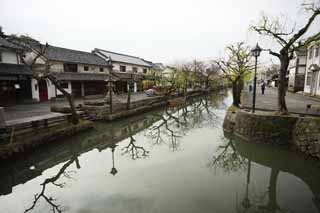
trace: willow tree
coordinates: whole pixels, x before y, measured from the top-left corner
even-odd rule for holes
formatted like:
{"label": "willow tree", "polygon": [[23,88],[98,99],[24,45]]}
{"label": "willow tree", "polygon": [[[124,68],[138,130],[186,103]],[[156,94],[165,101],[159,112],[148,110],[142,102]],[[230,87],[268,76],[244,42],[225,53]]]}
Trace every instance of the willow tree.
{"label": "willow tree", "polygon": [[313,3],[305,4],[307,3],[302,4],[303,10],[310,14],[308,19],[304,25],[300,29],[296,30],[294,25],[290,30],[286,25],[286,20],[282,20],[279,18],[271,18],[264,15],[262,16],[260,21],[255,25],[251,26],[252,30],[263,36],[269,37],[280,45],[280,51],[269,50],[270,54],[276,57],[280,60],[279,80],[278,87],[278,112],[281,114],[285,114],[288,112],[285,99],[286,93],[286,75],[288,68],[290,60],[294,57],[294,52],[299,49],[302,45],[306,45],[314,40],[312,38],[307,40],[308,42],[303,42],[303,36],[308,30],[319,14],[320,16],[320,11],[319,0],[315,0]]}
{"label": "willow tree", "polygon": [[244,79],[250,75],[253,68],[251,62],[251,56],[250,47],[246,46],[244,42],[242,42],[232,45],[226,47],[226,58],[217,60],[216,63],[221,71],[223,72],[224,76],[227,80],[231,82],[232,86],[233,104],[236,107],[240,107],[241,101],[241,91],[242,93]]}

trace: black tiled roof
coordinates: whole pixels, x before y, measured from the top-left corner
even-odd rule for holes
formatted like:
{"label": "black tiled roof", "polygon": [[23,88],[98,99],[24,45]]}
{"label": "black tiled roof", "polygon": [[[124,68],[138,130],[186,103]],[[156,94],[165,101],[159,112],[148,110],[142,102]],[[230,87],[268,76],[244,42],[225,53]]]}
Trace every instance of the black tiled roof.
{"label": "black tiled roof", "polygon": [[32,72],[30,68],[24,65],[20,64],[14,64],[0,63],[0,75],[4,75],[2,74],[9,75],[32,75]]}
{"label": "black tiled roof", "polygon": [[0,38],[0,47],[2,47],[14,49],[21,49],[21,48],[14,44],[10,42],[9,42],[5,39],[1,37]]}
{"label": "black tiled roof", "polygon": [[57,61],[68,62],[72,63],[85,64],[95,65],[104,66],[108,66],[108,64],[105,60],[94,54],[93,53],[75,50],[58,47],[53,46],[49,45],[45,53],[45,57],[50,60]]}
{"label": "black tiled roof", "polygon": [[119,79],[123,81],[127,81],[138,80],[143,80],[144,78],[144,76],[143,75],[139,73],[125,72],[112,72],[112,75]]}

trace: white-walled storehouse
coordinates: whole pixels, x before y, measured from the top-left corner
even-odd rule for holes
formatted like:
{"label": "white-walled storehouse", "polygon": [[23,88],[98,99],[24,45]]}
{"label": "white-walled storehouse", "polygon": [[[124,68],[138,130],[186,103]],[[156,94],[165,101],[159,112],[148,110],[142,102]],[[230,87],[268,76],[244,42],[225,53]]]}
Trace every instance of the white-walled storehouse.
{"label": "white-walled storehouse", "polygon": [[32,72],[28,67],[21,63],[21,58],[23,51],[21,48],[10,42],[6,40],[6,38],[2,33],[3,37],[0,36],[0,106],[15,105],[13,104],[29,102],[32,100],[31,82]]}
{"label": "white-walled storehouse", "polygon": [[318,40],[313,42],[308,45],[308,51],[306,67],[306,73],[305,84],[304,93],[308,95],[315,96],[320,96],[320,33],[317,33],[319,34],[315,36],[318,37]]}
{"label": "white-walled storehouse", "polygon": [[113,66],[112,71],[112,75],[119,79],[116,83],[116,91],[120,93],[127,92],[130,84],[127,82],[133,81],[132,90],[134,92],[138,92],[136,91],[142,90],[142,81],[153,76],[149,76],[152,64],[139,57],[123,54],[109,51],[101,49],[96,48],[91,52],[107,61],[111,60]]}
{"label": "white-walled storehouse", "polygon": [[288,90],[292,92],[304,91],[305,79],[306,69],[307,51],[305,47],[304,48],[300,48],[300,50],[299,51],[295,51],[293,59],[290,62],[288,70],[289,78],[288,86]]}
{"label": "white-walled storehouse", "polygon": [[[44,56],[37,59],[36,64],[41,69],[41,65],[48,64],[50,68],[50,72],[52,72],[59,81],[64,89],[68,92],[73,94],[75,98],[94,95],[104,95],[106,92],[106,82],[109,78],[109,68],[107,61],[93,53],[69,49],[49,45],[46,49]],[[62,95],[60,91],[48,80],[43,80],[39,82],[36,80],[32,80],[32,92],[33,98],[39,101],[45,101]],[[35,56],[35,52],[29,52],[26,56],[26,61],[33,59]]]}

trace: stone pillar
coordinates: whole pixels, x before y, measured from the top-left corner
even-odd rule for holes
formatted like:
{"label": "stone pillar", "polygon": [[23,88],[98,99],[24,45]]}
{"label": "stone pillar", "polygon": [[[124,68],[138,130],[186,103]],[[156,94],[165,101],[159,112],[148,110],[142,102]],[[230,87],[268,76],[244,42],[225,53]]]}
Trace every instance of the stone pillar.
{"label": "stone pillar", "polygon": [[6,125],[5,111],[3,107],[0,107],[0,127],[5,127]]}
{"label": "stone pillar", "polygon": [[138,92],[137,91],[137,82],[134,82],[134,93]]}
{"label": "stone pillar", "polygon": [[85,95],[85,93],[84,82],[81,82],[81,96],[84,97]]}

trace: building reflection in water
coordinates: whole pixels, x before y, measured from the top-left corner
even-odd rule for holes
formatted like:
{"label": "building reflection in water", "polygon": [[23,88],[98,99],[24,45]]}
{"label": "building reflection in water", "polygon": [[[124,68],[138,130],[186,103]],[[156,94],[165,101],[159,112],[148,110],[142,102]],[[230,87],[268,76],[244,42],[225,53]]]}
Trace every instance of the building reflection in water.
{"label": "building reflection in water", "polygon": [[[26,183],[26,182],[42,175],[44,171],[57,165],[63,163],[62,167],[58,169],[57,174],[44,180],[40,185],[39,193],[30,196],[35,197],[26,212],[30,212],[37,207],[39,202],[47,202],[53,212],[60,212],[66,209],[52,196],[48,196],[46,191],[49,185],[60,188],[65,187],[64,178],[73,179],[75,171],[69,171],[73,163],[77,169],[81,169],[81,164],[79,156],[96,148],[100,151],[110,148],[112,155],[112,167],[109,173],[113,175],[119,174],[115,164],[115,152],[119,142],[125,139],[129,139],[129,144],[122,149],[123,154],[128,154],[133,159],[149,157],[149,151],[141,144],[137,145],[136,136],[139,132],[146,131],[144,132],[158,131],[160,132],[158,137],[163,138],[172,150],[178,150],[180,146],[179,139],[192,129],[201,128],[207,126],[217,125],[217,117],[211,109],[209,111],[208,105],[215,104],[216,98],[207,97],[187,102],[187,104],[174,108],[168,108],[164,110],[131,119],[112,125],[99,127],[94,130],[83,135],[81,134],[63,142],[40,148],[31,153],[27,154],[19,161],[6,163],[1,170],[0,194],[11,194],[13,186]],[[34,168],[32,171],[28,168]]]}

